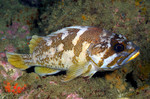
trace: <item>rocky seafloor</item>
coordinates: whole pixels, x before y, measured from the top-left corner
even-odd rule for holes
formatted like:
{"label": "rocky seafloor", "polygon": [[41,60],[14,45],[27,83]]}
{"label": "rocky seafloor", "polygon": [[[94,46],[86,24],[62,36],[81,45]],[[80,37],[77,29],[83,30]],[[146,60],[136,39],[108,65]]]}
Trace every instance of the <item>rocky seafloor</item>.
{"label": "rocky seafloor", "polygon": [[[150,99],[150,33],[150,0],[0,0],[0,79],[0,99],[104,99],[135,99]],[[41,77],[34,73],[31,67],[29,70],[23,71],[19,70],[15,68],[7,62],[6,52],[29,53],[28,45],[32,35],[44,36],[52,32],[67,26],[74,26],[72,25],[91,26],[96,26],[116,33],[125,35],[126,37],[140,47],[140,55],[135,59],[131,62],[123,67],[117,70],[109,72],[98,72],[90,79],[79,77],[69,82],[61,82],[61,80],[65,74],[65,72],[62,72],[56,75],[51,76]]]}

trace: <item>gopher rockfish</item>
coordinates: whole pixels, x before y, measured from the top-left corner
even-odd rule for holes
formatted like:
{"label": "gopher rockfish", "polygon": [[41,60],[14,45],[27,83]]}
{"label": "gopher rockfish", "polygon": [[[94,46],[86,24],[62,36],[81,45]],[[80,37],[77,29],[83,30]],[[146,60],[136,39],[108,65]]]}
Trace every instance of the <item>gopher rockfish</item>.
{"label": "gopher rockfish", "polygon": [[91,78],[97,71],[103,71],[114,70],[119,68],[126,64],[135,58],[140,54],[139,49],[136,45],[129,41],[128,41],[126,37],[120,34],[111,33],[105,30],[96,27],[84,26],[70,26],[72,27],[67,27],[52,33],[50,35],[44,36],[40,36],[34,35],[30,41],[29,47],[30,49],[30,54],[21,54],[11,53],[7,52],[7,54],[8,62],[13,65],[13,66],[22,70],[24,70],[33,66],[35,66],[34,69],[35,73],[39,74],[41,76],[50,75],[55,74],[61,71],[67,71],[66,76],[63,80],[64,82],[69,81],[79,76],[87,77]]}

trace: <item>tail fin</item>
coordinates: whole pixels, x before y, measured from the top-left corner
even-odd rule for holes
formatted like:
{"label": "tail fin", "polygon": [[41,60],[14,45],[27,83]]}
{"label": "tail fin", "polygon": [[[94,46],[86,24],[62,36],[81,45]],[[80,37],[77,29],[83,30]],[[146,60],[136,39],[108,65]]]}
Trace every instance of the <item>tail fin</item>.
{"label": "tail fin", "polygon": [[[30,67],[28,65],[23,58],[24,55],[27,55],[28,54],[25,54],[21,55],[23,54],[19,54],[7,52],[6,54],[8,62],[15,67],[21,69],[22,70],[24,70]],[[28,58],[27,56],[26,58]],[[29,56],[30,55],[28,55],[28,56]]]}

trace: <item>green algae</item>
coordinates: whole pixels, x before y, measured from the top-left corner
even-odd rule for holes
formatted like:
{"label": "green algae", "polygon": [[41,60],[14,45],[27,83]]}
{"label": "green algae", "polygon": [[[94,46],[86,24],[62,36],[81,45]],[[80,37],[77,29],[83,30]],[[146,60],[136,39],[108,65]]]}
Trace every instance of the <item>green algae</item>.
{"label": "green algae", "polygon": [[[27,75],[20,78],[18,82],[20,81],[26,83],[28,87],[29,88],[25,90],[28,92],[31,92],[29,91],[34,90],[34,94],[33,92],[30,96],[30,98],[36,97],[38,93],[43,99],[49,98],[48,97],[53,99],[58,98],[64,99],[66,98],[68,94],[72,93],[76,93],[80,95],[80,97],[82,97],[88,99],[89,97],[93,98],[100,97],[106,98],[117,97],[117,95],[118,93],[116,89],[112,89],[110,88],[109,83],[107,83],[104,79],[94,78],[90,79],[77,78],[77,79],[67,83],[62,83],[61,80],[63,76],[64,75],[57,76],[59,77],[53,76],[52,76],[44,78],[35,78],[38,76],[34,73],[30,73],[32,74],[27,74]],[[51,81],[56,82],[54,83],[50,83]],[[29,80],[27,79],[32,79],[31,81],[27,81]],[[114,96],[114,93],[116,93],[116,96]],[[26,78],[27,80],[25,80]],[[111,89],[111,91],[109,90]],[[107,96],[106,94],[107,92]],[[98,82],[100,83],[97,83]],[[91,86],[88,86],[89,85]]]}
{"label": "green algae", "polygon": [[[33,8],[20,4],[18,0],[12,0],[8,1],[4,0],[1,0],[0,3],[0,18],[0,41],[1,39],[0,46],[0,51],[5,51],[5,47],[9,44],[11,44],[23,52],[27,51],[27,43],[26,36],[27,36],[29,36],[31,32],[30,33],[32,26],[33,28],[33,22],[37,17],[37,8]],[[17,25],[13,26],[14,22],[15,23],[20,25]],[[26,29],[22,29],[23,27],[27,27],[27,30]],[[27,33],[25,32],[28,32],[28,35],[25,35]],[[11,33],[11,32],[13,32],[12,36]],[[9,30],[9,34],[8,32]],[[14,29],[15,28],[17,29]],[[17,31],[14,31],[15,30]]]}

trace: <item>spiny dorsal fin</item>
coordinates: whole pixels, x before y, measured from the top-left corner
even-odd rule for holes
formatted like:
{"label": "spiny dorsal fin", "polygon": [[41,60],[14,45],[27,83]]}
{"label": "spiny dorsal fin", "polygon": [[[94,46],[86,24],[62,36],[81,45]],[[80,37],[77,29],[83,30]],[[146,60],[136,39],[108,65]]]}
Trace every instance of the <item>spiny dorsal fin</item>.
{"label": "spiny dorsal fin", "polygon": [[36,35],[33,35],[31,40],[30,41],[29,47],[30,49],[30,53],[33,53],[34,49],[42,39],[43,38]]}

